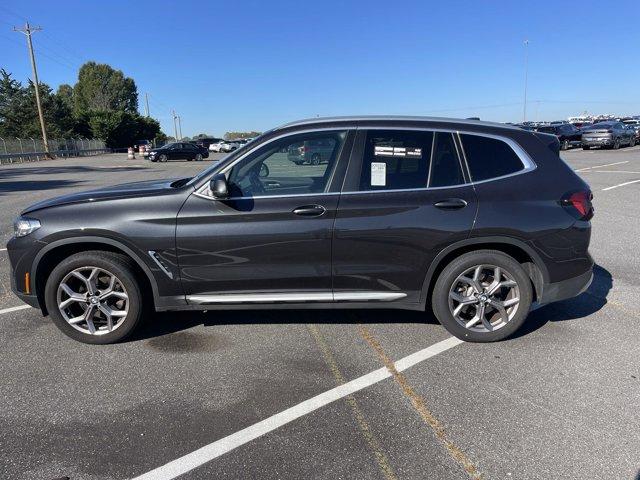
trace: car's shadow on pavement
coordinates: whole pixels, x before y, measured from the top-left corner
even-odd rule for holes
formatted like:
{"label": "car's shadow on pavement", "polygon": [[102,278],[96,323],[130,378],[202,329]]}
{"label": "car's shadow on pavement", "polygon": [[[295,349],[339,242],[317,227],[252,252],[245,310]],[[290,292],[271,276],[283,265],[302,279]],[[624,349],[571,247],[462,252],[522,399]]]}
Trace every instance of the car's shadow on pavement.
{"label": "car's shadow on pavement", "polygon": [[[431,312],[421,312],[387,309],[376,310],[362,309],[265,309],[261,310],[214,310],[206,312],[196,311],[181,311],[154,313],[128,341],[146,340],[182,331],[200,325],[211,327],[222,325],[279,324],[349,324],[368,323],[395,324],[418,323],[439,324]],[[573,320],[583,318],[601,309],[606,303],[606,298],[612,286],[612,274],[597,264],[594,268],[594,280],[586,292],[575,298],[554,304],[548,305],[531,312],[523,327],[512,338],[517,338],[528,334],[542,327],[548,322]]]}
{"label": "car's shadow on pavement", "polygon": [[593,271],[594,277],[590,287],[583,293],[577,297],[560,302],[544,306],[530,313],[529,317],[525,323],[511,338],[518,338],[526,335],[542,327],[549,322],[555,322],[577,320],[588,316],[596,312],[605,306],[607,302],[607,296],[613,285],[613,280],[609,271],[599,265],[594,265]]}

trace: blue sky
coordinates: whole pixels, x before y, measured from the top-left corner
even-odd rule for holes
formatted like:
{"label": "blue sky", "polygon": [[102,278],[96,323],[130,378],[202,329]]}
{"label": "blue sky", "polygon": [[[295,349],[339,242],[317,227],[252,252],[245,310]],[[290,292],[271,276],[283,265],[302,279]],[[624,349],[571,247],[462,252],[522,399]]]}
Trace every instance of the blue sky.
{"label": "blue sky", "polygon": [[191,136],[202,132],[219,135],[232,130],[263,130],[291,120],[316,116],[360,114],[401,114],[458,117],[476,116],[495,121],[522,121],[523,111],[525,39],[529,39],[528,119],[560,119],[586,110],[592,113],[640,114],[640,0],[616,1],[614,6],[600,0],[562,1],[354,1],[258,1],[228,2],[185,0],[180,2],[111,0],[107,2],[3,0],[0,4],[0,66],[24,82],[31,73],[24,38],[10,28],[27,20],[44,28],[34,39],[41,80],[52,86],[76,81],[78,67],[87,60],[108,63],[136,80],[142,104],[144,91],[150,94],[151,115],[160,120],[166,133],[173,134],[170,109],[175,108],[183,119],[183,134]]}

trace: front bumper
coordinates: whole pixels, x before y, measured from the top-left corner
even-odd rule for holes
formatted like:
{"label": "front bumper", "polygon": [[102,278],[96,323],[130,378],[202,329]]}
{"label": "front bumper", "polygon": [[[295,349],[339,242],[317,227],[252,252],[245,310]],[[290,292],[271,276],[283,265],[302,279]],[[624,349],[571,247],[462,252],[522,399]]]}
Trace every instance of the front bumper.
{"label": "front bumper", "polygon": [[546,284],[543,285],[542,294],[538,302],[538,306],[575,297],[587,290],[593,281],[593,270],[591,269],[582,274],[559,282]]}

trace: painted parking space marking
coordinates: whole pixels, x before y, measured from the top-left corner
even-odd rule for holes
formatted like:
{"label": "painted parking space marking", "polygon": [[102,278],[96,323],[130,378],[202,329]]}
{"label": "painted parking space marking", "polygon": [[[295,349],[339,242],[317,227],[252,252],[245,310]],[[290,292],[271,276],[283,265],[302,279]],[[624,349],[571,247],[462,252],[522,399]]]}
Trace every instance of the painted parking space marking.
{"label": "painted parking space marking", "polygon": [[0,248],[0,251],[7,251],[7,248]]}
{"label": "painted parking space marking", "polygon": [[640,179],[637,180],[629,181],[602,189],[602,191],[606,191],[610,190],[624,186],[637,183],[640,182]]}
{"label": "painted parking space marking", "polygon": [[20,306],[12,307],[4,309],[0,309],[0,315],[3,314],[9,313],[26,309],[33,308],[29,305],[22,305]]}
{"label": "painted parking space marking", "polygon": [[590,167],[586,167],[579,169],[573,170],[576,172],[580,172],[609,166],[617,165],[629,163],[629,161],[623,161],[619,162],[615,162],[601,165],[592,166]]}
{"label": "painted parking space marking", "polygon": [[[383,367],[322,393],[239,431],[216,441],[153,470],[134,478],[133,480],[171,480],[274,430],[340,399],[344,398],[393,376],[387,367]],[[464,342],[454,337],[451,337],[405,357],[393,363],[396,371],[403,371],[421,362],[446,351]]]}

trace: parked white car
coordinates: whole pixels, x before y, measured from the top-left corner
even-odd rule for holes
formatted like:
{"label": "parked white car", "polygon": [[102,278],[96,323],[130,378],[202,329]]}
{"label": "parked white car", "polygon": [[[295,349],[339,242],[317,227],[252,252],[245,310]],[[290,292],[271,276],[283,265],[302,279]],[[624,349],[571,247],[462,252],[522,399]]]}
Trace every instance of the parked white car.
{"label": "parked white car", "polygon": [[230,152],[235,150],[241,146],[241,144],[237,141],[233,140],[229,140],[222,143],[220,147],[220,152]]}
{"label": "parked white car", "polygon": [[210,144],[209,149],[209,151],[214,152],[219,152],[223,151],[222,149],[222,145],[225,143],[227,143],[223,140],[220,141],[215,143]]}

